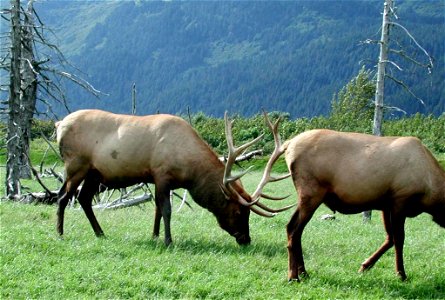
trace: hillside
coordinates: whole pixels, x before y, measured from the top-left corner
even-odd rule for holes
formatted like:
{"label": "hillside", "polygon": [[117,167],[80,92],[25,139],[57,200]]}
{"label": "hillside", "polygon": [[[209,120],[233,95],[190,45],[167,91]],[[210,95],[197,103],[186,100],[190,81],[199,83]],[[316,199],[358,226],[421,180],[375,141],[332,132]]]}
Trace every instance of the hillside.
{"label": "hillside", "polygon": [[[227,110],[248,116],[257,113],[263,107],[270,111],[287,111],[293,117],[312,116],[329,112],[332,96],[356,74],[363,63],[373,70],[378,54],[378,46],[374,44],[360,44],[367,39],[379,39],[383,1],[202,1],[47,1],[36,4],[36,9],[46,24],[55,30],[61,47],[72,63],[89,76],[89,82],[108,95],[98,100],[67,85],[71,110],[88,107],[97,107],[120,112],[131,112],[131,88],[134,82],[137,88],[138,114],[161,112],[185,113],[188,106],[192,112],[202,111],[209,115],[220,116]],[[413,92],[425,101],[424,106],[393,82],[387,85],[387,104],[401,108],[409,113],[418,112],[440,114],[445,110],[445,79],[444,46],[445,34],[444,13],[445,5],[443,1],[397,1],[399,21],[435,59],[435,68],[430,76],[425,70],[393,57],[404,72],[395,71],[395,76],[403,80],[411,87]],[[416,59],[427,62],[421,52],[417,51],[401,29],[394,28],[391,33],[394,47],[399,43],[411,54],[414,49]]]}

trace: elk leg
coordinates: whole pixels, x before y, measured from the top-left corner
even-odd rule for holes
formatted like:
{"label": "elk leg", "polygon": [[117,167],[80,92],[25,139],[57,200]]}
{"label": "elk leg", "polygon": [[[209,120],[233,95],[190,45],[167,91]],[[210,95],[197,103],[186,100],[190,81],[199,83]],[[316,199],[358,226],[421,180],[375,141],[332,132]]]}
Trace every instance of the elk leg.
{"label": "elk leg", "polygon": [[78,200],[88,219],[97,237],[104,236],[104,233],[99,224],[94,214],[92,207],[92,200],[95,194],[98,190],[100,182],[97,174],[90,172],[85,179],[83,186],[78,197]]}
{"label": "elk leg", "polygon": [[406,217],[402,216],[397,216],[396,214],[392,214],[392,219],[393,237],[395,249],[396,271],[397,275],[399,276],[402,281],[405,281],[407,277],[405,272],[403,258],[403,249],[405,236],[404,227]]}
{"label": "elk leg", "polygon": [[57,230],[59,235],[63,235],[64,219],[64,215],[65,209],[70,199],[73,197],[76,190],[85,176],[83,172],[79,172],[72,176],[67,175],[65,180],[58,194],[58,198],[57,221]]}
{"label": "elk leg", "polygon": [[[288,246],[287,245],[288,253],[288,281],[294,280],[299,281],[298,271],[299,267],[299,262],[298,264],[299,259],[297,259],[297,255],[302,252],[301,246],[301,235],[297,236],[295,228],[298,226],[297,221],[298,223],[299,209],[297,209],[291,218],[286,228],[287,232]],[[294,243],[295,240],[300,240],[299,242]],[[304,269],[304,260],[303,262],[303,271]]]}
{"label": "elk leg", "polygon": [[164,222],[165,238],[164,242],[166,246],[170,245],[172,242],[171,232],[170,227],[171,211],[170,194],[170,190],[167,184],[163,183],[157,183],[155,190],[155,199],[156,207],[155,222],[154,233],[159,233],[159,225],[157,229],[156,227],[158,218],[160,223],[161,216],[159,216],[158,210],[160,211]]}
{"label": "elk leg", "polygon": [[360,267],[359,272],[363,272],[368,270],[372,268],[374,265],[384,253],[394,245],[394,241],[393,228],[391,217],[391,213],[388,211],[383,211],[382,213],[382,217],[385,230],[387,234],[387,236],[384,242],[379,249],[361,264],[361,269]]}
{"label": "elk leg", "polygon": [[162,213],[159,205],[157,204],[155,204],[155,215],[153,231],[153,238],[157,238],[159,237],[160,229],[160,222],[162,217]]}
{"label": "elk leg", "polygon": [[308,275],[305,268],[304,263],[301,241],[302,235],[304,228],[310,220],[313,214],[320,204],[319,201],[313,201],[314,197],[302,197],[300,200],[299,205],[288,224],[287,223],[288,251],[288,259],[289,263],[288,268],[288,281],[295,280],[299,281],[299,275],[309,276]]}
{"label": "elk leg", "polygon": [[65,209],[69,201],[72,197],[74,193],[68,193],[66,190],[67,182],[66,184],[66,180],[63,185],[58,194],[58,199],[57,220],[57,231],[60,236],[64,235],[63,234],[64,216]]}

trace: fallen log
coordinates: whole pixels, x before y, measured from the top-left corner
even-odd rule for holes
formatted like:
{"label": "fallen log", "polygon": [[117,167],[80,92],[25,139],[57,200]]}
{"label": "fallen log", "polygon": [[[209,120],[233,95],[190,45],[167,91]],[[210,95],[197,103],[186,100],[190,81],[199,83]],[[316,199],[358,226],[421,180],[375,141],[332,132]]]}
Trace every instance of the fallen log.
{"label": "fallen log", "polygon": [[[248,160],[252,158],[253,158],[258,155],[262,155],[263,154],[263,150],[255,150],[244,154],[242,154],[236,158],[235,162],[238,162]],[[219,160],[223,162],[227,161],[225,156],[221,156],[223,157],[219,157]]]}
{"label": "fallen log", "polygon": [[46,204],[53,204],[57,202],[57,195],[58,195],[56,191],[50,191],[48,192],[33,192],[21,195],[17,200],[24,203],[28,204],[36,202]]}
{"label": "fallen log", "polygon": [[130,199],[119,199],[115,201],[110,203],[100,204],[94,205],[93,208],[98,209],[116,209],[129,207],[139,205],[153,200],[153,195],[151,194],[144,194],[137,197]]}

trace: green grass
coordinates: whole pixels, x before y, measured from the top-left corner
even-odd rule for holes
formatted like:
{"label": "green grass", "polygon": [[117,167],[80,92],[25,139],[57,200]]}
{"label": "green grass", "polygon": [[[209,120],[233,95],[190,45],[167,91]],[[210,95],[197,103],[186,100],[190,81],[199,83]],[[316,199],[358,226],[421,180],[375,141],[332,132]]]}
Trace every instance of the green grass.
{"label": "green grass", "polygon": [[439,163],[445,171],[445,153],[439,153],[441,154],[436,154],[436,156],[435,156]]}
{"label": "green grass", "polygon": [[[193,209],[185,208],[177,212],[178,203],[174,203],[172,222],[173,246],[168,248],[163,245],[163,238],[156,240],[151,239],[154,206],[149,202],[145,206],[112,211],[95,211],[107,238],[96,238],[83,212],[78,209],[67,209],[65,220],[65,237],[60,240],[55,231],[55,206],[33,205],[5,202],[0,203],[1,232],[0,237],[1,265],[0,286],[2,299],[36,298],[40,299],[171,298],[255,299],[346,298],[378,299],[419,298],[445,298],[445,231],[432,222],[426,214],[406,221],[405,262],[409,282],[400,282],[394,272],[394,250],[388,251],[371,271],[361,275],[356,273],[360,265],[383,241],[384,233],[379,214],[375,212],[371,223],[363,225],[360,215],[338,215],[335,221],[322,221],[319,216],[330,211],[324,207],[320,208],[305,230],[303,237],[303,244],[306,266],[311,277],[300,283],[287,283],[287,256],[285,226],[293,211],[287,211],[271,219],[251,215],[252,245],[240,248],[233,238],[219,228],[214,217],[191,201]],[[288,180],[268,185],[266,192],[277,194],[292,194],[287,203],[295,202],[295,190]],[[258,172],[243,177],[246,188],[251,192],[259,178]]]}

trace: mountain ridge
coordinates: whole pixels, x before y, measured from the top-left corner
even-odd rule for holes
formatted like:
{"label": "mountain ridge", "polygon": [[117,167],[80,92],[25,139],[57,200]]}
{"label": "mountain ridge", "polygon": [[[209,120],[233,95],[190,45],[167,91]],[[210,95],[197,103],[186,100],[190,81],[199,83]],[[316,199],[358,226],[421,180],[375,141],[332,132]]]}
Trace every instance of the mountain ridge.
{"label": "mountain ridge", "polygon": [[[137,114],[163,112],[179,114],[190,110],[220,117],[226,110],[248,116],[258,113],[262,108],[272,111],[286,111],[293,117],[308,117],[328,113],[333,95],[359,72],[362,63],[373,70],[378,54],[378,46],[360,44],[367,39],[378,39],[383,3],[379,1],[315,1],[277,2],[237,1],[231,2],[167,1],[48,1],[35,6],[38,12],[59,37],[61,48],[73,64],[90,76],[88,80],[98,89],[110,95],[99,100],[68,85],[68,97],[74,100],[69,104],[72,109],[95,107],[128,114],[131,110],[131,87],[136,83],[137,95]],[[424,101],[424,106],[395,83],[387,83],[385,104],[399,107],[411,114],[416,112],[439,115],[445,111],[445,74],[444,53],[445,27],[443,19],[445,4],[439,1],[398,1],[399,20],[436,59],[432,75],[425,75],[426,71],[396,57],[392,59],[403,68],[404,72],[396,74]],[[394,29],[393,39],[416,54],[416,60],[425,60],[401,30]]]}

